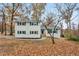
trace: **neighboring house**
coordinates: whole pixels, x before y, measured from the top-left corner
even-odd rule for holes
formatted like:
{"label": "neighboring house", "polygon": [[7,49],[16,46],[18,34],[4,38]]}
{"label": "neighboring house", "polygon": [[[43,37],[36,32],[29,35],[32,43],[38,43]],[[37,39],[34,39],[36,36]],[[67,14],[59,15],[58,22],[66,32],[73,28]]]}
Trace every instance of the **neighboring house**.
{"label": "neighboring house", "polygon": [[[61,33],[59,28],[56,28],[56,30],[55,31],[53,27],[49,27],[47,32],[47,30],[45,30],[45,33],[47,37],[50,37],[50,34],[53,36],[53,33],[54,33],[54,36],[55,38],[60,38],[60,35]],[[50,32],[48,33],[48,32]],[[49,34],[49,33],[51,33]]]}
{"label": "neighboring house", "polygon": [[[24,21],[23,20],[21,21],[19,20],[15,22],[15,36],[16,38],[41,38],[42,36],[46,36],[49,37],[50,36],[49,33],[53,36],[53,32],[54,32],[54,37],[56,37],[56,38],[60,38],[60,34],[61,34],[60,29],[57,27],[56,30],[54,31],[54,28],[52,23],[48,25],[47,26],[48,31],[46,30],[46,28],[42,25],[40,21],[36,21],[36,20],[28,20],[26,21],[26,20]],[[48,33],[48,32],[50,32]]]}
{"label": "neighboring house", "polygon": [[[41,25],[42,36],[50,37],[50,34],[53,36],[53,33],[54,33],[54,36],[55,38],[60,38],[61,35],[61,30],[60,30],[59,26],[56,27],[54,31],[54,26],[52,22],[50,24],[46,24],[47,27],[47,29],[43,25]],[[48,32],[50,32],[48,33]],[[49,34],[49,33],[51,33]]]}
{"label": "neighboring house", "polygon": [[16,21],[15,24],[15,37],[18,38],[41,38],[41,29],[40,24],[41,26],[40,21],[36,21],[32,20],[31,21],[29,20],[27,21]]}

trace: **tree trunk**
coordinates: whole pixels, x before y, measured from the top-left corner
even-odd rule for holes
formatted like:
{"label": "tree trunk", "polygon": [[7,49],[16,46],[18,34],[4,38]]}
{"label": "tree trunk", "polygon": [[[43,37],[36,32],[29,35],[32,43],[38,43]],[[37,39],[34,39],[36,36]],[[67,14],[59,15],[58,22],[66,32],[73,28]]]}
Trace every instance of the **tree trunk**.
{"label": "tree trunk", "polygon": [[[51,33],[48,32],[47,26],[42,23],[46,29],[52,40],[52,44],[55,44],[54,37],[55,36],[52,37]],[[53,34],[54,36],[54,33]]]}
{"label": "tree trunk", "polygon": [[13,20],[13,14],[11,20],[10,31],[10,35],[13,35],[13,29],[12,31],[13,27],[13,22],[12,24]]}
{"label": "tree trunk", "polygon": [[6,34],[6,26],[5,15],[3,10],[3,14],[2,25],[2,34],[5,30],[5,36]]}
{"label": "tree trunk", "polygon": [[6,21],[5,23],[5,36],[6,34]]}
{"label": "tree trunk", "polygon": [[13,15],[14,11],[14,7],[15,3],[11,4],[13,5],[12,13],[11,22],[10,31],[10,35],[13,35],[13,18],[14,16]]}
{"label": "tree trunk", "polygon": [[62,22],[60,25],[61,25],[61,37],[64,37],[63,28]]}
{"label": "tree trunk", "polygon": [[3,20],[2,18],[2,24],[1,33],[2,35],[4,30],[3,27],[4,24]]}
{"label": "tree trunk", "polygon": [[3,35],[4,30],[4,26],[5,18],[4,10],[3,12],[3,16],[2,21],[2,27],[1,32]]}
{"label": "tree trunk", "polygon": [[4,19],[4,26],[5,28],[4,27],[5,31],[5,36],[6,34],[6,25],[5,14],[3,15]]}

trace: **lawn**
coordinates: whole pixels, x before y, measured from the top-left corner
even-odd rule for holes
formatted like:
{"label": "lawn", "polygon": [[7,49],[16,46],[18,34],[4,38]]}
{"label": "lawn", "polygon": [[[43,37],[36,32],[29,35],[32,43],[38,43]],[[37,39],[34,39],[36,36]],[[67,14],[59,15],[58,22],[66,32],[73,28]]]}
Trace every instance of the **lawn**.
{"label": "lawn", "polygon": [[52,44],[51,39],[49,38],[47,38],[43,40],[24,40],[20,39],[22,40],[16,39],[12,39],[0,38],[0,55],[4,55],[5,57],[5,55],[10,56],[48,56],[55,55],[60,56],[58,55],[64,56],[79,55],[79,43],[74,41],[69,41],[65,39],[61,38],[62,39],[55,39],[55,44]]}

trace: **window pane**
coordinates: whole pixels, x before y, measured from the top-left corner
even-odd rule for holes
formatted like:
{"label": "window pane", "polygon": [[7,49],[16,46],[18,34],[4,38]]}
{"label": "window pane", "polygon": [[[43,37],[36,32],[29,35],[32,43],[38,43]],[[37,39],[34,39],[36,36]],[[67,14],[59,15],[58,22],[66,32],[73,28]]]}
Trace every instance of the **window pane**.
{"label": "window pane", "polygon": [[21,25],[21,22],[19,22],[19,25]]}
{"label": "window pane", "polygon": [[31,30],[30,33],[31,35]]}
{"label": "window pane", "polygon": [[35,35],[37,33],[35,30]]}
{"label": "window pane", "polygon": [[32,35],[34,33],[32,30]]}
{"label": "window pane", "polygon": [[48,33],[52,33],[52,29],[48,29]]}
{"label": "window pane", "polygon": [[26,31],[22,31],[23,34],[26,34]]}
{"label": "window pane", "polygon": [[19,25],[19,22],[17,22],[17,25]]}
{"label": "window pane", "polygon": [[31,25],[32,25],[31,21],[30,24]]}
{"label": "window pane", "polygon": [[57,30],[54,30],[53,33],[57,33]]}
{"label": "window pane", "polygon": [[30,22],[30,25],[38,25],[38,22]]}
{"label": "window pane", "polygon": [[19,34],[19,31],[17,31],[17,34]]}
{"label": "window pane", "polygon": [[21,35],[21,30],[20,33]]}
{"label": "window pane", "polygon": [[22,25],[26,25],[26,22],[22,22]]}
{"label": "window pane", "polygon": [[38,31],[30,31],[30,34],[38,34]]}
{"label": "window pane", "polygon": [[34,25],[38,25],[38,22],[35,22]]}
{"label": "window pane", "polygon": [[35,31],[35,34],[38,34],[38,31]]}

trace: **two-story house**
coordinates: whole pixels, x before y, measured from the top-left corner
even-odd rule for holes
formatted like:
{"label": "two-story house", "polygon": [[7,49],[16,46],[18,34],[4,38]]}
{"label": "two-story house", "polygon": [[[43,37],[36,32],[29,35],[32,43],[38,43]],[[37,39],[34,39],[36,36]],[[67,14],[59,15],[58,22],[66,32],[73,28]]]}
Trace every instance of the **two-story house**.
{"label": "two-story house", "polygon": [[41,25],[40,21],[32,20],[19,20],[15,22],[15,37],[18,38],[41,38]]}

